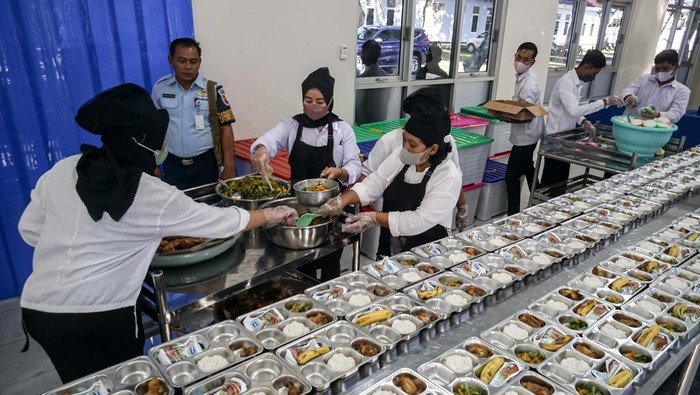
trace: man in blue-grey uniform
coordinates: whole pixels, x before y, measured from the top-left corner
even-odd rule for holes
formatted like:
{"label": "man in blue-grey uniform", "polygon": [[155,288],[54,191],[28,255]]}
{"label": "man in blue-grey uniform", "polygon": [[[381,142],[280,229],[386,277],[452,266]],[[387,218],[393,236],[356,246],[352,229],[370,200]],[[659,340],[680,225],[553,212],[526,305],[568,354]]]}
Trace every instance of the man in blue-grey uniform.
{"label": "man in blue-grey uniform", "polygon": [[236,176],[234,165],[235,150],[232,123],[236,122],[233,112],[221,85],[208,80],[199,74],[201,62],[201,49],[198,42],[190,38],[177,38],[170,43],[168,61],[174,72],[159,79],[155,84],[151,95],[156,107],[167,110],[170,117],[165,143],[169,153],[163,165],[163,180],[181,189],[186,189]]}

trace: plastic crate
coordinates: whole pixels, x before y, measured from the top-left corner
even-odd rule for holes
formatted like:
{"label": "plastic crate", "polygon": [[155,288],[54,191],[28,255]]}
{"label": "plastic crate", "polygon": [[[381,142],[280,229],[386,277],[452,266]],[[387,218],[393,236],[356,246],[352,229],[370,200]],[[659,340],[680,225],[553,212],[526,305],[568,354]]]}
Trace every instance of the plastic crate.
{"label": "plastic crate", "polygon": [[377,129],[369,130],[371,129],[361,126],[354,125],[352,126],[355,136],[357,143],[362,142],[376,140],[380,138],[384,134]]}
{"label": "plastic crate", "polygon": [[455,141],[459,157],[459,162],[462,173],[462,185],[476,184],[482,181],[484,167],[488,158],[493,139],[488,137],[483,136],[468,132],[464,130],[456,128],[452,128],[451,134]]}
{"label": "plastic crate", "polygon": [[[241,140],[235,140],[235,146],[236,156],[234,160],[234,165],[238,175],[244,175],[253,173],[254,170],[250,161],[250,150],[252,143],[257,139],[245,139]],[[284,149],[278,151],[277,155],[273,158],[272,158],[270,163],[273,169],[273,176],[280,178],[287,181],[291,181],[291,170],[289,164],[288,152]]]}
{"label": "plastic crate", "polygon": [[358,142],[357,144],[360,150],[360,157],[362,161],[367,160],[368,157],[370,152],[373,148],[378,140],[379,139],[375,139],[375,140],[366,141],[362,142]]}
{"label": "plastic crate", "polygon": [[494,140],[489,156],[493,156],[501,153],[511,151],[512,145],[509,140],[511,126],[510,124],[499,120],[488,113],[488,109],[480,106],[474,106],[470,107],[463,107],[460,111],[461,114],[480,118],[490,122],[486,129],[485,136],[492,137]]}
{"label": "plastic crate", "polygon": [[408,118],[403,118],[395,120],[389,120],[370,123],[364,124],[360,126],[363,128],[377,133],[384,134],[404,126],[403,125],[407,122]]}
{"label": "plastic crate", "polygon": [[489,159],[486,163],[483,180],[485,184],[481,189],[475,215],[480,220],[488,220],[497,215],[507,212],[507,194],[505,180],[506,165]]}
{"label": "plastic crate", "polygon": [[486,183],[482,182],[478,182],[480,183],[469,185],[463,186],[462,191],[465,197],[466,202],[468,206],[468,224],[472,224],[474,221],[477,208],[481,191]]}
{"label": "plastic crate", "polygon": [[486,130],[489,122],[485,119],[468,116],[456,113],[450,113],[451,125],[452,127],[462,129],[482,136],[486,134]]}

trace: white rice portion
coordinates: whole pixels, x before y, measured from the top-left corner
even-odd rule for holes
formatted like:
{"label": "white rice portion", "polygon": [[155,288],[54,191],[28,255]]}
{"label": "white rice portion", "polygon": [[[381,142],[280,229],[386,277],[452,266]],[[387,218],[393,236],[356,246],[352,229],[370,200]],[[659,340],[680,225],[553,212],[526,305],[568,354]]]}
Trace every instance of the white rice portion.
{"label": "white rice portion", "polygon": [[443,364],[448,368],[454,372],[458,374],[463,374],[469,372],[473,367],[473,363],[471,359],[465,356],[454,354],[456,355],[449,355],[443,360]]}
{"label": "white rice portion", "polygon": [[409,320],[396,319],[392,323],[391,327],[398,332],[405,335],[415,332],[417,328],[416,324]]}
{"label": "white rice portion", "polygon": [[345,372],[351,369],[356,366],[355,360],[352,358],[344,355],[340,353],[336,353],[327,361],[327,365],[335,372]]}
{"label": "white rice portion", "polygon": [[213,355],[209,356],[206,356],[202,358],[197,362],[197,366],[204,372],[212,372],[223,368],[229,365],[229,362],[223,357],[219,355]]}
{"label": "white rice portion", "polygon": [[310,329],[302,323],[294,321],[287,325],[283,328],[283,332],[286,336],[291,337],[298,337],[310,332]]}

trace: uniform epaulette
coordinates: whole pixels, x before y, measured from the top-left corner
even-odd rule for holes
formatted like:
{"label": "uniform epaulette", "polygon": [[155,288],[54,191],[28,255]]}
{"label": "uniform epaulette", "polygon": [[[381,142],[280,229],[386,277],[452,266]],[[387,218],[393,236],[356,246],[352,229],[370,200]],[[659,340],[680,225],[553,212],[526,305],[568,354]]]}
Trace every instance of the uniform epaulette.
{"label": "uniform epaulette", "polygon": [[154,85],[155,85],[167,79],[169,79],[173,77],[173,74],[168,74],[166,75],[165,75],[156,81]]}

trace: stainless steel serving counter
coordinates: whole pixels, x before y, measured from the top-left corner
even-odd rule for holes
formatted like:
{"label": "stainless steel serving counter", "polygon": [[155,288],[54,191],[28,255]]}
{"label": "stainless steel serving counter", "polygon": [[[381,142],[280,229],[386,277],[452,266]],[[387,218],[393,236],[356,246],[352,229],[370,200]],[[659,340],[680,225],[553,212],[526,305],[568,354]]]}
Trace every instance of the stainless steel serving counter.
{"label": "stainless steel serving counter", "polygon": [[[471,316],[468,321],[457,326],[453,325],[449,331],[433,339],[410,352],[395,359],[371,376],[352,387],[347,395],[355,395],[362,392],[400,368],[411,368],[415,370],[422,364],[429,361],[448,349],[459,345],[468,337],[479,336],[481,332],[495,325],[503,319],[514,314],[585,271],[600,262],[615,254],[622,252],[651,234],[667,226],[674,220],[691,211],[700,207],[700,195],[696,195],[685,201],[674,205],[667,212],[622,236],[618,241],[595,253],[576,266],[564,269],[537,283],[528,285],[521,291],[508,298],[486,308],[483,314]],[[669,360],[654,371],[636,393],[645,394],[653,393],[686,358],[700,342],[700,337],[695,337],[681,349],[671,356]]]}

